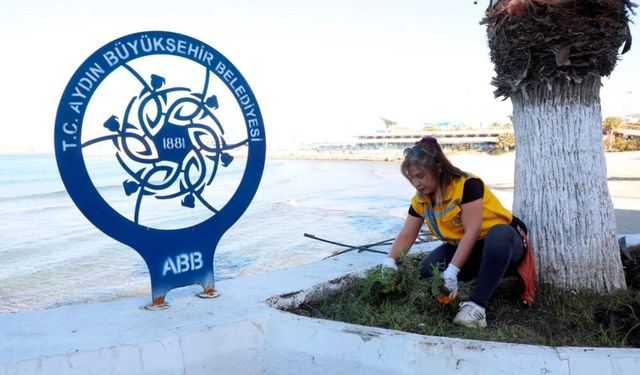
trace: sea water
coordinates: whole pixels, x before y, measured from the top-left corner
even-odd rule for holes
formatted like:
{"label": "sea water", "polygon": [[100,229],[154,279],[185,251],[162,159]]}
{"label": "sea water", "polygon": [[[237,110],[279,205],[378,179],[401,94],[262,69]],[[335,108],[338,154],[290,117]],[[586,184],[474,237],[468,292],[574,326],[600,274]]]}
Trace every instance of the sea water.
{"label": "sea water", "polygon": [[[273,271],[320,260],[343,248],[307,238],[304,233],[352,245],[363,245],[394,237],[402,226],[413,190],[400,173],[398,163],[306,160],[267,160],[262,180],[255,197],[243,216],[225,233],[217,247],[214,260],[215,279],[219,280]],[[65,190],[53,155],[0,155],[0,313],[35,310],[70,304],[106,301],[122,298],[150,295],[150,282],[147,268],[142,259],[134,250],[109,237],[93,226],[76,207]],[[119,172],[98,159],[87,158],[87,164],[101,171],[100,178],[92,180],[102,195],[121,195],[122,183],[115,183],[108,177]],[[166,225],[180,226],[181,216],[175,216]],[[384,256],[362,252],[363,256]],[[388,247],[377,248],[386,251]]]}

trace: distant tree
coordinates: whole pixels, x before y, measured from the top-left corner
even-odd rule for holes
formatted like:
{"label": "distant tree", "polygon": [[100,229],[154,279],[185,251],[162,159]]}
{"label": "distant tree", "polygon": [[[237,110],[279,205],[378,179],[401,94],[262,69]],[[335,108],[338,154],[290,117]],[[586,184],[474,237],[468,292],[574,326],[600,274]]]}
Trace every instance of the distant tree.
{"label": "distant tree", "polygon": [[600,98],[601,77],[610,75],[616,65],[620,46],[623,54],[630,47],[629,14],[635,5],[627,0],[492,0],[485,16],[490,50],[496,73],[493,83],[496,87],[494,95],[511,98],[516,144],[515,190],[513,211],[530,226],[530,238],[535,247],[540,280],[565,289],[578,290],[588,289],[602,293],[609,293],[626,288],[616,233],[615,215],[607,184],[605,157],[602,142],[602,120]]}
{"label": "distant tree", "polygon": [[623,136],[615,137],[613,147],[615,150],[622,151],[636,151],[640,149],[640,140],[631,138],[621,137]]}
{"label": "distant tree", "polygon": [[516,144],[515,134],[513,133],[502,133],[497,137],[496,148],[506,151],[510,150],[515,148]]}
{"label": "distant tree", "polygon": [[602,128],[605,134],[607,134],[607,150],[612,150],[614,138],[614,131],[621,128],[624,124],[624,120],[620,117],[613,116],[609,116],[603,120],[602,124]]}

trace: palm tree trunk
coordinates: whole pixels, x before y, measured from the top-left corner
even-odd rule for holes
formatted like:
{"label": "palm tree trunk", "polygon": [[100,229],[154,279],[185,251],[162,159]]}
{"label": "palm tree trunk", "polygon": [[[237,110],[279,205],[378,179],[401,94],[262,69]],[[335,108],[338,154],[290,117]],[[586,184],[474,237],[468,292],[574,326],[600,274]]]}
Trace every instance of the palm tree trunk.
{"label": "palm tree trunk", "polygon": [[606,166],[601,136],[600,77],[588,77],[580,84],[569,81],[557,81],[553,84],[531,84],[512,95],[514,128],[517,142],[514,205],[514,214],[524,219],[530,227],[531,239],[535,249],[541,282],[572,290],[588,289],[606,293],[626,287],[616,236],[615,216],[607,184]]}

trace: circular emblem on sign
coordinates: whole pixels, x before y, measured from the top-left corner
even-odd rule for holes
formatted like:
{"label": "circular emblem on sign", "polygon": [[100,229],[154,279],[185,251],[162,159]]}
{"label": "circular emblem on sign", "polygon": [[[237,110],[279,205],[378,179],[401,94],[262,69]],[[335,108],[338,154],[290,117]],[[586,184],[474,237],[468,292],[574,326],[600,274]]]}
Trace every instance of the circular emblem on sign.
{"label": "circular emblem on sign", "polygon": [[120,217],[135,225],[164,230],[185,229],[212,219],[225,210],[241,211],[230,216],[237,218],[245,209],[255,192],[264,166],[264,131],[259,108],[251,90],[242,76],[226,58],[205,43],[184,35],[166,32],[146,32],[127,36],[110,43],[97,51],[83,63],[67,86],[60,104],[56,121],[56,153],[63,180],[74,201],[88,218],[102,229],[99,216]]}

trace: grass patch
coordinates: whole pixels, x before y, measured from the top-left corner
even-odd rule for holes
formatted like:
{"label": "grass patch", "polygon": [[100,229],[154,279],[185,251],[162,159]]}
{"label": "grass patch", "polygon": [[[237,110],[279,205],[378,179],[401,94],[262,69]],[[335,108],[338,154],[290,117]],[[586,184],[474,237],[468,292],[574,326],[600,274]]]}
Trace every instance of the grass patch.
{"label": "grass patch", "polygon": [[[520,284],[515,277],[507,278],[500,284],[493,297],[487,310],[488,327],[484,329],[472,329],[452,324],[459,300],[466,300],[473,288],[472,284],[461,282],[458,300],[448,304],[437,303],[441,278],[420,279],[417,265],[409,259],[404,259],[398,272],[377,267],[368,272],[366,277],[355,282],[352,287],[313,301],[308,301],[290,311],[301,315],[410,332],[425,335],[551,346],[617,347],[640,347],[640,291],[631,285],[629,290],[606,296],[585,292],[567,292],[548,285],[539,285],[535,303],[531,306],[523,305],[519,299]],[[624,270],[638,269],[627,265]],[[637,280],[631,275],[627,275],[628,279]]]}

